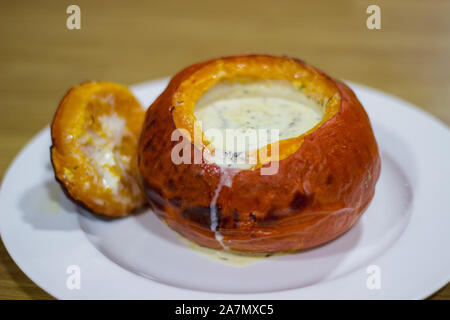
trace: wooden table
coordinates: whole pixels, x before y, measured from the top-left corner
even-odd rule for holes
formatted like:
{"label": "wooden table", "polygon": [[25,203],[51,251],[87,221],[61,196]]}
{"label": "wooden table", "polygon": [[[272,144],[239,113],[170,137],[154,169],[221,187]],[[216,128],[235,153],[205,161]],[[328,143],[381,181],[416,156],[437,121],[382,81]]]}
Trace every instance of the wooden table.
{"label": "wooden table", "polygon": [[[0,1],[0,179],[18,151],[31,137],[50,122],[58,102],[68,88],[85,80],[96,79],[115,81],[130,84],[170,75],[193,62],[218,56],[246,53],[267,53],[299,57],[319,67],[335,77],[362,83],[398,96],[417,105],[450,125],[450,1],[444,0],[431,2],[418,0],[388,1],[333,1],[229,0],[222,2],[212,0],[198,1],[83,1]],[[51,297],[31,282],[18,268],[0,244],[0,298],[13,299],[46,299]],[[73,2],[81,7],[81,30],[66,29],[66,8]],[[369,30],[366,26],[366,8],[371,4],[378,4],[381,9],[381,30]],[[438,299],[450,299],[450,284],[431,298]]]}

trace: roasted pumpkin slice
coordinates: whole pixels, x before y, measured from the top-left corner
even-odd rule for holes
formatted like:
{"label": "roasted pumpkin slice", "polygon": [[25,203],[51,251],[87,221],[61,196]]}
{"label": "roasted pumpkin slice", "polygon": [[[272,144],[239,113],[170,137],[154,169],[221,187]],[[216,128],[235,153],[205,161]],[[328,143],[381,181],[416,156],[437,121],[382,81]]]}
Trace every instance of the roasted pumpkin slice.
{"label": "roasted pumpkin slice", "polygon": [[54,117],[51,128],[52,143],[51,152],[51,158],[56,178],[70,198],[92,212],[110,217],[122,217],[142,207],[145,202],[139,183],[139,177],[136,158],[137,142],[143,121],[145,111],[129,89],[122,85],[108,82],[86,82],[69,90],[61,102]]}

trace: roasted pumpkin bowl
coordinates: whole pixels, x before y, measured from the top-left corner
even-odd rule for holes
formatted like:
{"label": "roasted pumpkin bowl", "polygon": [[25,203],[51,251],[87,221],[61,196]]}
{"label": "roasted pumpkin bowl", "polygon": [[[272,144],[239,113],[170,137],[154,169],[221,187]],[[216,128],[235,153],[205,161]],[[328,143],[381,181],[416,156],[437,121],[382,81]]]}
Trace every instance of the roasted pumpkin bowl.
{"label": "roasted pumpkin bowl", "polygon": [[[334,80],[317,69],[299,60],[286,57],[251,55],[221,58],[192,65],[174,76],[165,90],[148,109],[138,144],[138,163],[146,196],[159,218],[175,231],[200,245],[216,249],[227,249],[245,252],[275,252],[305,249],[325,243],[344,233],[354,225],[373,197],[380,170],[380,159],[377,146],[367,114],[351,89],[341,82]],[[225,165],[214,160],[218,147],[202,128],[214,121],[214,117],[199,119],[206,109],[197,109],[209,99],[215,107],[208,112],[218,114],[246,109],[249,114],[255,108],[236,101],[243,98],[235,88],[241,88],[241,93],[256,88],[250,99],[256,99],[265,90],[270,93],[260,99],[263,104],[274,96],[295,103],[296,95],[300,94],[316,108],[316,120],[298,132],[293,131],[278,140],[276,147],[273,141],[246,154],[246,158],[257,157],[248,167]],[[298,111],[295,107],[284,109],[279,105],[268,108],[267,126],[271,125],[283,117],[285,110]],[[241,113],[238,118],[248,124],[251,119]],[[263,172],[274,167],[275,171],[269,174]],[[225,127],[234,125],[225,119]],[[183,157],[181,161],[173,155]],[[262,115],[257,109],[255,115]],[[258,118],[256,124],[264,121]],[[220,105],[223,97],[226,101]]]}

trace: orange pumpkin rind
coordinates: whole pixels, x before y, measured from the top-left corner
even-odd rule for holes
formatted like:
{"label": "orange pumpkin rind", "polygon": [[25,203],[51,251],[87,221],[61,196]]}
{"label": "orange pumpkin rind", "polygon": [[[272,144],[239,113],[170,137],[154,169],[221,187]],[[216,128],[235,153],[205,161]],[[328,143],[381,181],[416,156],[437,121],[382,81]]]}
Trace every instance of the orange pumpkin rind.
{"label": "orange pumpkin rind", "polygon": [[140,177],[137,169],[136,152],[138,138],[144,118],[145,111],[129,89],[119,84],[108,82],[86,82],[69,90],[59,105],[54,117],[51,127],[52,144],[51,149],[51,158],[56,178],[70,198],[90,211],[105,216],[115,218],[124,216],[142,207],[146,202],[140,187]]}

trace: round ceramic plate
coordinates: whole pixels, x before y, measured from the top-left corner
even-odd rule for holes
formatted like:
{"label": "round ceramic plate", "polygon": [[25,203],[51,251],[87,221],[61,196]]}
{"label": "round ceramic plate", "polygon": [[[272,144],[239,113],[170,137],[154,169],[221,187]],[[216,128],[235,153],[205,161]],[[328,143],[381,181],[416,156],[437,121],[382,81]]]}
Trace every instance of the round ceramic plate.
{"label": "round ceramic plate", "polygon": [[[348,232],[334,241],[323,246],[302,252],[263,259],[238,267],[213,260],[204,254],[190,248],[172,231],[149,211],[120,220],[108,221],[97,218],[79,208],[66,198],[54,178],[49,156],[50,136],[49,127],[42,130],[18,155],[5,176],[0,192],[0,230],[3,242],[15,262],[34,282],[56,298],[67,299],[310,299],[420,299],[428,296],[446,284],[450,278],[450,153],[450,132],[446,126],[408,103],[366,87],[350,84],[369,114],[380,149],[382,160],[382,170],[373,201],[356,225]],[[134,86],[133,90],[144,105],[149,105],[166,86],[168,80],[158,80]]]}

